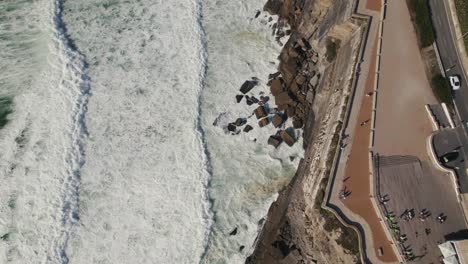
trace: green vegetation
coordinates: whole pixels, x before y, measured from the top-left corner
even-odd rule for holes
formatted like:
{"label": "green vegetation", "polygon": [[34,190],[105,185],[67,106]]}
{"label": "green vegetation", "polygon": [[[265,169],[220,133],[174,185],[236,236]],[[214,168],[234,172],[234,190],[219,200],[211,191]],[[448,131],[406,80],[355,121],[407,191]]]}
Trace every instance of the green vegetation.
{"label": "green vegetation", "polygon": [[447,80],[440,74],[438,74],[433,77],[431,81],[433,91],[436,96],[440,102],[443,102],[447,104],[447,105],[451,105],[452,104],[451,95],[451,90]]}
{"label": "green vegetation", "polygon": [[408,7],[409,7],[413,22],[414,22],[419,40],[419,44],[422,48],[430,46],[434,41],[435,38],[434,35],[433,27],[427,0],[407,0]]}
{"label": "green vegetation", "polygon": [[[455,0],[455,4],[458,18],[461,30],[461,32],[463,35],[467,33],[468,33],[468,2],[465,0]],[[465,36],[464,39],[465,49],[468,53],[468,36]]]}
{"label": "green vegetation", "polygon": [[4,127],[8,122],[8,115],[12,113],[12,107],[13,101],[11,97],[0,97],[0,129]]}
{"label": "green vegetation", "polygon": [[326,57],[328,62],[331,62],[336,58],[338,49],[340,48],[341,40],[329,39],[327,41],[326,50],[327,48]]}

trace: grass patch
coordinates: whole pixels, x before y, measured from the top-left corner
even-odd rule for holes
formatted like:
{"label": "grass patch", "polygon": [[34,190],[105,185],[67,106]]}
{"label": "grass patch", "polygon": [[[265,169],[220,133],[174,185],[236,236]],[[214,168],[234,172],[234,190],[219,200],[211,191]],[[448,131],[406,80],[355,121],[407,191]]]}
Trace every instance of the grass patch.
{"label": "grass patch", "polygon": [[432,22],[429,9],[428,0],[407,0],[407,2],[411,15],[413,22],[415,25],[418,37],[418,41],[421,48],[423,48],[432,45],[435,39],[434,34]]}
{"label": "grass patch", "polygon": [[[468,31],[468,2],[465,0],[455,0],[455,2],[456,10],[461,30],[461,32],[464,36]],[[465,50],[468,52],[468,36],[465,36],[464,39]]]}
{"label": "grass patch", "polygon": [[448,83],[447,79],[446,79],[440,74],[433,76],[431,82],[433,91],[436,96],[440,102],[443,102],[447,104],[447,105],[451,105],[452,104],[451,95],[451,89]]}
{"label": "grass patch", "polygon": [[341,40],[329,39],[327,41],[326,49],[327,49],[326,53],[326,57],[328,62],[332,62],[337,56],[338,49],[340,48]]}
{"label": "grass patch", "polygon": [[4,127],[8,122],[9,121],[8,117],[13,111],[12,109],[13,101],[11,97],[0,97],[0,129]]}

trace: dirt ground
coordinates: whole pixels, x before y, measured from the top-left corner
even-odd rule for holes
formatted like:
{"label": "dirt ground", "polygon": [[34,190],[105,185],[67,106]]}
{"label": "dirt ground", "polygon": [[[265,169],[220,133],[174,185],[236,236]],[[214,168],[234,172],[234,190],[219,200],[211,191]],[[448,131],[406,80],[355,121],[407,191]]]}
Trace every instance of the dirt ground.
{"label": "dirt ground", "polygon": [[431,124],[425,109],[425,104],[434,104],[438,102],[433,94],[428,80],[425,73],[425,68],[419,50],[415,33],[405,1],[390,1],[387,5],[387,17],[385,21],[383,36],[380,76],[378,91],[375,143],[375,148],[381,155],[413,155],[425,160],[429,160],[426,147],[426,139],[432,132]]}

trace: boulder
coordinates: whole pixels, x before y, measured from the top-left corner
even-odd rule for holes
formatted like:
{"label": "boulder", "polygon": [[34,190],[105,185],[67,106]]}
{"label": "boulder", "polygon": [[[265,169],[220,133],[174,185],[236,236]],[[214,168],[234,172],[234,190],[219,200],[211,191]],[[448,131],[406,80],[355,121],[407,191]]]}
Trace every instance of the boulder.
{"label": "boulder", "polygon": [[274,146],[276,148],[280,145],[282,141],[281,137],[275,136],[270,136],[268,140],[268,144]]}
{"label": "boulder", "polygon": [[302,119],[295,118],[293,121],[293,127],[297,129],[299,129],[303,127],[303,123]]}
{"label": "boulder", "polygon": [[269,100],[270,99],[269,96],[260,96],[260,102],[261,100],[262,104],[266,104]]}
{"label": "boulder", "polygon": [[278,105],[277,108],[279,111],[285,111],[288,107],[288,105],[284,104],[282,105]]}
{"label": "boulder", "polygon": [[281,73],[279,72],[275,72],[277,73],[269,74],[269,79],[272,80],[270,79],[275,79],[281,75]]}
{"label": "boulder", "polygon": [[288,117],[292,117],[294,116],[296,111],[295,108],[296,107],[290,106],[289,106],[286,111],[286,113]]}
{"label": "boulder", "polygon": [[241,101],[244,96],[242,95],[236,95],[236,99],[237,103],[240,103]]}
{"label": "boulder", "polygon": [[295,138],[288,133],[288,132],[284,130],[283,129],[280,133],[281,138],[284,142],[290,146],[293,146],[295,142]]}
{"label": "boulder", "polygon": [[229,131],[234,132],[236,131],[236,125],[233,123],[229,123],[227,128],[228,128]]}
{"label": "boulder", "polygon": [[294,82],[290,85],[289,89],[293,94],[297,94],[299,90],[299,88],[296,82]]}
{"label": "boulder", "polygon": [[237,226],[236,228],[235,228],[228,234],[231,236],[236,235],[238,230]]}
{"label": "boulder", "polygon": [[260,100],[253,96],[249,98],[251,99],[250,100],[254,103],[258,103],[259,101]]}
{"label": "boulder", "polygon": [[247,80],[249,81],[245,81],[242,85],[240,89],[240,91],[244,94],[248,93],[251,90],[258,84],[258,81],[256,80]]}
{"label": "boulder", "polygon": [[246,125],[243,130],[246,134],[247,133],[253,129],[253,127],[249,125]]}
{"label": "boulder", "polygon": [[306,101],[306,95],[302,94],[303,93],[298,93],[297,96],[297,100],[298,98],[299,102],[304,103],[302,104],[306,103],[307,99]]}
{"label": "boulder", "polygon": [[269,124],[270,122],[269,118],[264,118],[260,120],[259,119],[258,123],[260,127],[263,127]]}
{"label": "boulder", "polygon": [[299,75],[296,79],[296,83],[300,85],[301,85],[306,81],[306,77],[303,75]]}
{"label": "boulder", "polygon": [[242,126],[247,123],[247,120],[244,118],[238,118],[235,123],[236,126]]}
{"label": "boulder", "polygon": [[289,95],[287,92],[283,92],[275,96],[275,101],[276,105],[283,105],[292,104],[294,101]]}
{"label": "boulder", "polygon": [[255,116],[256,114],[257,119],[260,119],[267,116],[267,113],[264,107],[263,106],[259,106],[254,110]]}
{"label": "boulder", "polygon": [[275,114],[273,118],[272,119],[272,124],[273,124],[275,128],[279,127],[283,124],[284,120],[282,116],[279,114]]}
{"label": "boulder", "polygon": [[320,75],[321,74],[317,74],[315,75],[311,78],[309,84],[310,82],[310,85],[314,88],[316,87],[319,81]]}
{"label": "boulder", "polygon": [[246,96],[246,102],[248,106],[249,104],[249,106],[253,104],[254,104],[254,100],[250,96],[246,95],[245,98]]}
{"label": "boulder", "polygon": [[278,79],[276,79],[272,81],[270,90],[271,90],[272,95],[275,96],[281,93],[283,90],[281,81]]}

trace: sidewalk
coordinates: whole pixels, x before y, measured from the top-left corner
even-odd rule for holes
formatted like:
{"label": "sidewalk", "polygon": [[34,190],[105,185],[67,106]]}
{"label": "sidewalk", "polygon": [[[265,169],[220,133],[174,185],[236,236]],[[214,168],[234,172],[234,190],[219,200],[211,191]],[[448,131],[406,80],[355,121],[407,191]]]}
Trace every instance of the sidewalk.
{"label": "sidewalk", "polygon": [[[370,16],[371,21],[362,61],[358,66],[360,73],[355,89],[355,93],[344,134],[350,136],[343,141],[347,145],[342,151],[337,165],[335,178],[330,188],[329,207],[333,208],[340,214],[344,214],[348,221],[353,222],[361,232],[362,239],[363,257],[373,263],[398,263],[398,258],[395,247],[388,232],[384,227],[383,222],[375,203],[373,196],[373,183],[369,148],[372,144],[373,108],[374,100],[373,96],[378,80],[378,66],[377,62],[379,50],[381,17],[382,8],[380,0],[368,0],[360,1],[357,10],[359,14]],[[339,199],[339,193],[344,189],[352,193],[345,199]]]}

